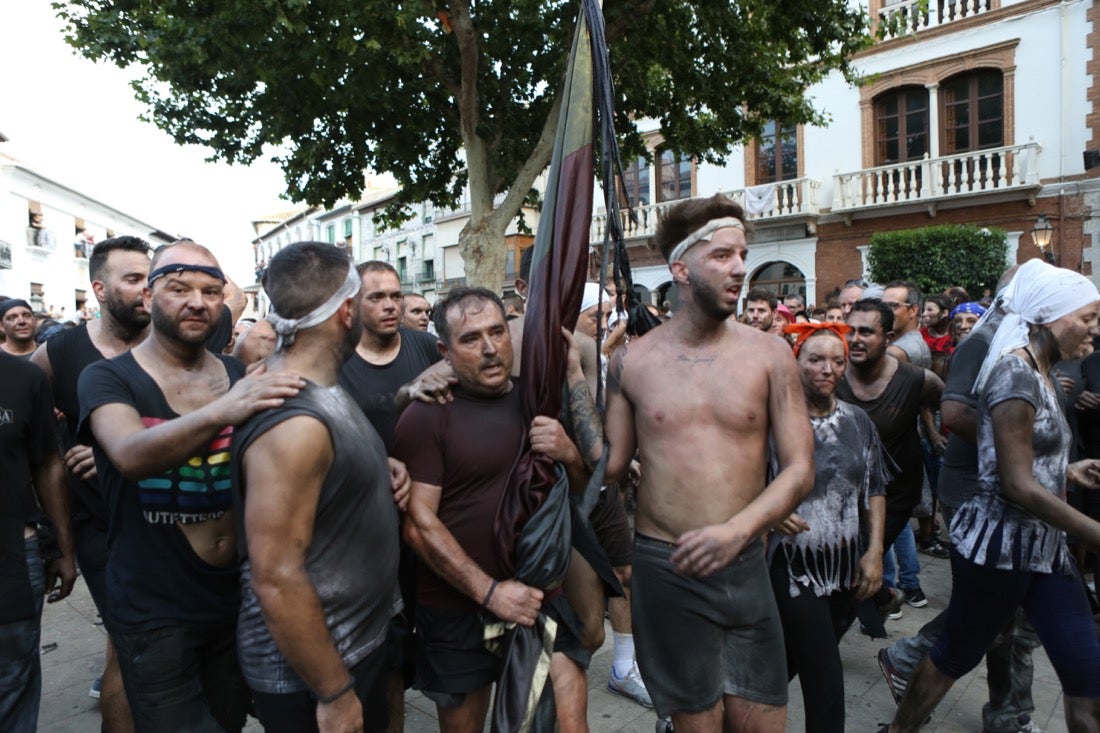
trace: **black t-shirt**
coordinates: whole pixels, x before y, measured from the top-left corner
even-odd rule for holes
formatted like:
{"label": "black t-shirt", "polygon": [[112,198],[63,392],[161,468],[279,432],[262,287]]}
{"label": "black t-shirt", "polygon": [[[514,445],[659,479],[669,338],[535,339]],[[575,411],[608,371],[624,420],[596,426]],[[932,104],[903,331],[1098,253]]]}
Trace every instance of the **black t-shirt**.
{"label": "black t-shirt", "polygon": [[921,455],[918,428],[921,395],[925,379],[925,370],[905,362],[899,362],[897,370],[880,395],[875,399],[864,401],[856,397],[846,378],[839,383],[836,395],[840,399],[853,404],[865,410],[878,430],[883,446],[897,468],[893,478],[885,489],[887,513],[908,513],[919,503],[923,482],[923,460]]}
{"label": "black t-shirt", "polygon": [[342,367],[339,382],[361,409],[382,438],[387,448],[392,447],[394,430],[399,417],[394,401],[397,391],[427,368],[441,359],[438,349],[438,338],[423,331],[401,327],[399,331],[401,339],[401,344],[398,354],[390,363],[383,365],[370,364],[356,353]]}
{"label": "black t-shirt", "polygon": [[[77,388],[79,376],[87,366],[104,358],[89,338],[87,324],[83,322],[75,328],[62,330],[45,343],[53,374],[53,392],[57,409],[64,413],[66,426],[62,439],[63,447],[66,451],[78,442],[76,436],[80,418],[80,407]],[[75,520],[89,519],[105,532],[107,525],[106,509],[99,489],[97,477],[87,482],[68,473],[69,485],[73,496],[72,509]]]}
{"label": "black t-shirt", "polygon": [[[497,398],[477,397],[455,387],[453,401],[444,405],[413,402],[401,415],[394,436],[391,455],[405,463],[413,481],[442,487],[437,515],[464,551],[485,573],[498,580],[506,580],[502,559],[497,556],[492,530],[497,508],[522,445],[524,428],[518,387],[514,386],[508,394]],[[417,602],[425,606],[474,611],[478,605],[430,570],[425,563],[421,563],[417,586]]]}
{"label": "black t-shirt", "polygon": [[0,351],[0,624],[34,618],[35,612],[27,565],[23,530],[34,507],[32,468],[41,464],[50,451],[57,451],[53,396],[44,372],[22,359]]}
{"label": "black t-shirt", "polygon": [[216,354],[221,354],[232,339],[234,325],[232,317],[232,312],[228,306],[223,305],[223,309],[215,329],[207,339],[205,345],[210,352]]}
{"label": "black t-shirt", "polygon": [[[159,475],[132,482],[121,475],[98,445],[94,446],[96,466],[109,517],[107,586],[111,607],[111,631],[134,633],[170,626],[210,628],[235,623],[240,597],[237,563],[222,568],[208,564],[195,553],[177,523],[199,522],[219,516],[232,507],[229,455],[232,426],[227,426],[215,439],[182,464]],[[100,406],[119,403],[135,408],[147,428],[178,417],[153,378],[141,368],[130,352],[112,359],[100,361],[86,368],[78,380],[81,414],[79,435],[90,433],[89,416]],[[232,385],[244,375],[244,366],[234,358],[218,355]]]}

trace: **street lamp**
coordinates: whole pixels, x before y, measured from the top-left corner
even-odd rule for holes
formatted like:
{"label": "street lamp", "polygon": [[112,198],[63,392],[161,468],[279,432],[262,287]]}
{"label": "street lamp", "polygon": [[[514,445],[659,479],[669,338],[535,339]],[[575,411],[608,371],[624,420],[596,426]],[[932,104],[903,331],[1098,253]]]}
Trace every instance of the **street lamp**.
{"label": "street lamp", "polygon": [[1035,224],[1031,229],[1031,233],[1034,243],[1043,253],[1046,260],[1053,265],[1054,262],[1054,256],[1050,248],[1051,241],[1054,228],[1045,215],[1039,215]]}

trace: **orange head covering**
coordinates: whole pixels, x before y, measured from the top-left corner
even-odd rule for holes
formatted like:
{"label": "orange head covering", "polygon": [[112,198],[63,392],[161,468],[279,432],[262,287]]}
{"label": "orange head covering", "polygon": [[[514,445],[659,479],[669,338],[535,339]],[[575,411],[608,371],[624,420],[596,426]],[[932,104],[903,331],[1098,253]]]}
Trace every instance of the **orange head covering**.
{"label": "orange head covering", "polygon": [[832,331],[839,337],[844,346],[845,355],[847,358],[849,346],[846,336],[852,329],[846,324],[838,322],[818,322],[814,323],[793,323],[784,327],[784,333],[795,335],[793,349],[796,358],[801,347],[806,340],[813,335],[824,330]]}

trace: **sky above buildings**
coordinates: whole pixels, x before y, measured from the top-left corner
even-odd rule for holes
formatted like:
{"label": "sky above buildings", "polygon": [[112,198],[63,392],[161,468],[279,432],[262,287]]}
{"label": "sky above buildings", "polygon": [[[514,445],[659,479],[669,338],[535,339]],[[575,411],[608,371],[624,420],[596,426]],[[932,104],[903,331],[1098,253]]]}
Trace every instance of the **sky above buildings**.
{"label": "sky above buildings", "polygon": [[247,167],[204,162],[208,152],[201,147],[176,145],[166,133],[138,119],[144,108],[134,98],[129,81],[139,75],[137,70],[124,71],[104,63],[97,64],[76,55],[63,39],[62,26],[47,0],[6,1],[0,9],[0,125],[0,131],[10,139],[0,149],[36,171],[170,233],[186,235],[211,247],[232,278],[242,285],[253,282],[252,219],[293,208],[293,204],[279,198],[284,189],[282,171],[266,160]]}

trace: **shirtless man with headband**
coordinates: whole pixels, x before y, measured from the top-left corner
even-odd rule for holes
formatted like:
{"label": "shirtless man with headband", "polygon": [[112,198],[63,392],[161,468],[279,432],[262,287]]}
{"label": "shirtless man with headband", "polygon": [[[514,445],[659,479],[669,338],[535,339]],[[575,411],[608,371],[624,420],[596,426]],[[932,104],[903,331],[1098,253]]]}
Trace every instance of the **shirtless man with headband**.
{"label": "shirtless man with headband", "polygon": [[[680,289],[682,305],[670,322],[616,352],[609,369],[606,431],[610,446],[609,481],[623,474],[639,449],[643,478],[638,492],[632,606],[637,655],[643,678],[660,715],[671,716],[677,733],[700,731],[784,731],[786,721],[787,681],[783,638],[759,536],[794,510],[813,485],[812,432],[794,358],[786,343],[733,320],[745,274],[746,243],[742,207],[720,195],[706,200],[691,200],[671,208],[658,227],[656,240]],[[729,369],[750,354],[755,366],[731,382]],[[768,482],[769,434],[778,469]]]}

